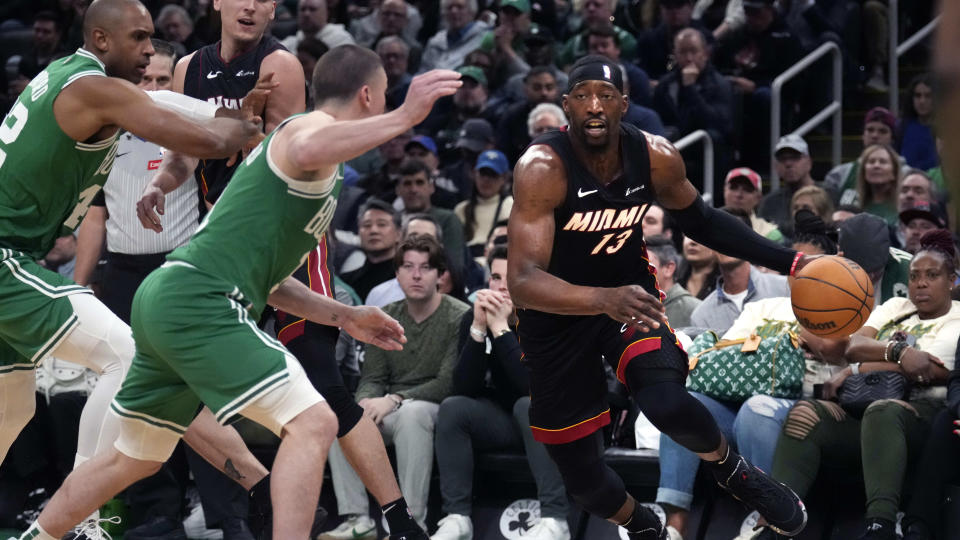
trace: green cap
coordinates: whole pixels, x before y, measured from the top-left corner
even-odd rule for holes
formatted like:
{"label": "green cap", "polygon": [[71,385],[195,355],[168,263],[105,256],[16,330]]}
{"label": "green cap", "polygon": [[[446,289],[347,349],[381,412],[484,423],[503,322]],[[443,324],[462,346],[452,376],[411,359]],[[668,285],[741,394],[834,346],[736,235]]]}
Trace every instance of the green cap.
{"label": "green cap", "polygon": [[486,88],[488,85],[488,81],[482,69],[476,66],[466,65],[458,68],[456,71],[464,77],[473,79]]}
{"label": "green cap", "polygon": [[531,9],[530,5],[529,0],[501,0],[500,5],[500,9],[510,7],[515,9],[522,13],[530,13]]}

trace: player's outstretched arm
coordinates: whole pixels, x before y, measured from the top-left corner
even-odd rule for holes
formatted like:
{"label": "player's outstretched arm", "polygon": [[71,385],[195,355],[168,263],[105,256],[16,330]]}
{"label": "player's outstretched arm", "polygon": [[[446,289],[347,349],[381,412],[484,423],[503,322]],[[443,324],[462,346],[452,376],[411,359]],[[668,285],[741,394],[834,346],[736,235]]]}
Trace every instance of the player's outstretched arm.
{"label": "player's outstretched arm", "polygon": [[433,70],[413,78],[403,105],[391,112],[359,120],[324,122],[308,122],[312,115],[296,122],[301,127],[287,137],[285,160],[300,171],[320,171],[331,169],[341,162],[351,159],[390,140],[423,121],[429,113],[437,99],[454,94],[461,85],[460,74],[449,70]]}
{"label": "player's outstretched arm", "polygon": [[107,210],[105,206],[92,205],[88,210],[83,220],[77,230],[77,246],[74,273],[74,280],[80,285],[87,286],[99,261],[106,238],[106,230]]}
{"label": "player's outstretched arm", "polygon": [[652,184],[658,201],[672,216],[685,234],[697,242],[726,255],[747,260],[752,263],[786,274],[799,270],[810,260],[806,256],[798,260],[796,251],[774,242],[758,234],[740,220],[727,213],[707,205],[686,177],[684,161],[678,151],[663,137],[647,134],[648,147],[650,152]]}
{"label": "player's outstretched arm", "polygon": [[509,222],[508,243],[508,284],[512,300],[517,307],[535,309],[556,314],[591,315],[604,313],[621,322],[656,328],[664,318],[660,300],[637,286],[601,288],[574,285],[547,272],[552,253],[555,227],[554,211],[565,201],[566,185],[564,169],[559,157],[546,145],[537,145],[528,149],[517,163],[514,176],[514,204]]}
{"label": "player's outstretched arm", "polygon": [[111,77],[85,77],[76,81],[62,91],[55,102],[54,109],[57,120],[64,132],[76,140],[85,141],[96,135],[105,127],[118,126],[145,139],[170,149],[205,158],[220,158],[227,157],[241,149],[246,141],[260,131],[259,118],[254,121],[218,118],[202,122],[191,120],[157,104],[141,90],[127,81]]}
{"label": "player's outstretched arm", "polygon": [[320,324],[341,327],[356,339],[376,346],[386,350],[401,350],[406,340],[402,326],[394,319],[378,308],[371,306],[346,306],[331,298],[318,294],[299,281],[293,278],[288,278],[268,297],[268,303],[281,310]]}

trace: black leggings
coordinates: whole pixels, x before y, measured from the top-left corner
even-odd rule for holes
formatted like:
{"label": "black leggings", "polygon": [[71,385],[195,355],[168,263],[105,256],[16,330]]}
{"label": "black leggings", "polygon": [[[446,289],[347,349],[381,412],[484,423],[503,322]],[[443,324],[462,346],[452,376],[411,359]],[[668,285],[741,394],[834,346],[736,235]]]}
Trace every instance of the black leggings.
{"label": "black leggings", "polygon": [[[645,416],[663,433],[695,453],[707,453],[719,449],[721,434],[712,415],[699,401],[689,395],[684,385],[686,375],[674,369],[644,367],[640,361],[634,361],[626,368],[626,380],[634,399]],[[623,482],[603,460],[604,449],[602,431],[597,431],[586,437],[564,444],[546,444],[550,457],[556,462],[571,497],[586,510],[608,520],[624,505],[627,496]],[[673,346],[667,346],[662,353],[683,355],[682,351]]]}
{"label": "black leggings", "polygon": [[356,402],[344,383],[336,358],[335,349],[339,333],[337,328],[317,324],[310,321],[305,321],[304,334],[288,341],[286,346],[301,363],[309,380],[325,399],[337,417],[338,423],[338,438],[346,435],[362,418],[363,410]]}

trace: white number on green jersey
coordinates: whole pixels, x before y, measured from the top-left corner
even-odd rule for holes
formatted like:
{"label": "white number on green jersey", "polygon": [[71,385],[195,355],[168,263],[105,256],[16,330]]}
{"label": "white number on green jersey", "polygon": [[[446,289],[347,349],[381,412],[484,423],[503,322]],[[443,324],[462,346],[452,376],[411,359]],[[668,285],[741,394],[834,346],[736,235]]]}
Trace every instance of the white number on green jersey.
{"label": "white number on green jersey", "polygon": [[98,185],[92,185],[80,193],[79,201],[72,213],[64,222],[64,226],[70,229],[74,229],[79,225],[80,221],[86,214],[93,199],[102,187]]}
{"label": "white number on green jersey", "polygon": [[[19,99],[0,125],[0,142],[7,145],[13,143],[17,138],[25,126],[28,118],[28,110]],[[0,167],[2,167],[6,157],[6,152],[0,148]]]}

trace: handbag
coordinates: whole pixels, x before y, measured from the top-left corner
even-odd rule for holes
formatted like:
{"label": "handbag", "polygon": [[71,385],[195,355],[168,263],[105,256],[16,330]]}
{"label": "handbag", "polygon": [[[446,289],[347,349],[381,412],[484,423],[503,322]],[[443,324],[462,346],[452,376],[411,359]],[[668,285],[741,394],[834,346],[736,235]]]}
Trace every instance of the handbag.
{"label": "handbag", "polygon": [[857,418],[861,418],[867,407],[875,401],[885,399],[904,399],[909,391],[909,386],[905,377],[900,373],[892,371],[876,371],[848,376],[838,391],[838,400],[840,404],[848,413]]}
{"label": "handbag", "polygon": [[697,336],[690,348],[690,370],[687,383],[689,389],[719,400],[731,402],[742,402],[755,395],[761,394],[777,397],[796,399],[800,398],[805,367],[805,359],[796,334],[789,331],[765,338],[753,335],[749,338],[733,340],[720,340],[715,332],[709,331]]}

